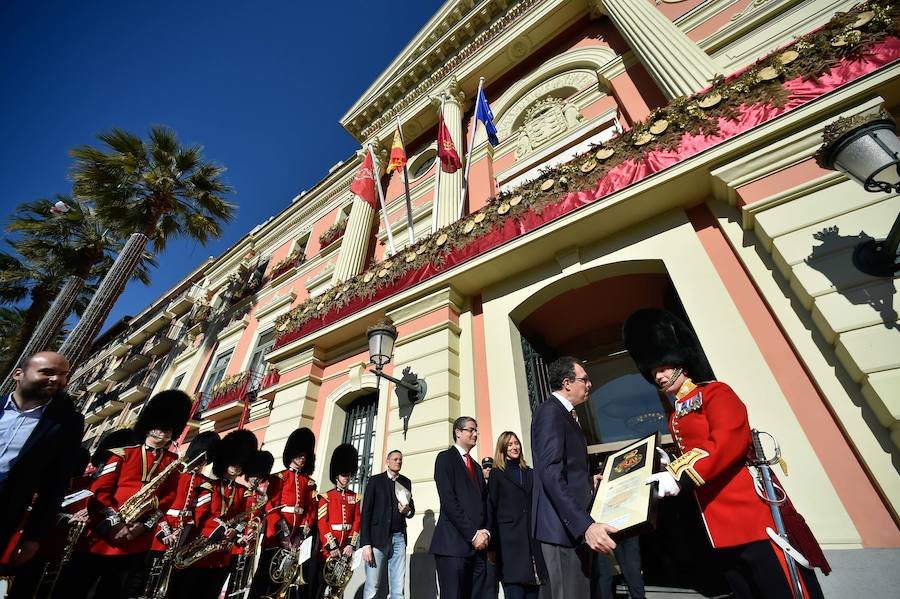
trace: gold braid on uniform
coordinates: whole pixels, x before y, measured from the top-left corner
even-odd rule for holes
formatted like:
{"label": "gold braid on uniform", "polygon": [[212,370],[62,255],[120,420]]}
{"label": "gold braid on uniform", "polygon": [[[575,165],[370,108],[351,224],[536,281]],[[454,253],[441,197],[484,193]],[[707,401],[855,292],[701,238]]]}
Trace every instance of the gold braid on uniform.
{"label": "gold braid on uniform", "polygon": [[697,488],[706,483],[694,468],[695,464],[700,460],[708,456],[709,453],[699,448],[694,448],[684,453],[669,464],[666,468],[679,483],[683,474],[687,475],[691,483]]}

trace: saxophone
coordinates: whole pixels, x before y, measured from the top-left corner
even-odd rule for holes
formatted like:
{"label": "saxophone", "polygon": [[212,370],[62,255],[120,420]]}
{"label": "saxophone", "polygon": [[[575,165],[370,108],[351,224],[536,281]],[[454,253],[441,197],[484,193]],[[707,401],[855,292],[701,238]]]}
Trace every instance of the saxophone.
{"label": "saxophone", "polygon": [[119,511],[120,519],[126,524],[133,524],[143,515],[149,511],[158,508],[159,502],[157,495],[161,487],[171,475],[177,471],[181,473],[196,467],[205,459],[205,454],[201,454],[188,463],[182,457],[172,462],[150,480],[143,487],[121,504]]}
{"label": "saxophone", "polygon": [[86,527],[87,522],[76,522],[70,524],[67,531],[67,538],[65,547],[59,560],[46,564],[43,569],[34,594],[34,599],[44,599],[52,596],[54,588],[65,565],[70,561],[76,545]]}
{"label": "saxophone", "polygon": [[342,599],[345,588],[351,579],[353,573],[352,568],[352,561],[353,557],[352,554],[348,556],[343,555],[337,558],[329,556],[326,560],[323,573],[323,578],[328,586],[325,591],[323,599]]}
{"label": "saxophone", "polygon": [[[227,550],[233,545],[234,541],[224,538],[219,541],[213,541],[208,537],[200,536],[177,552],[174,559],[174,567],[179,570],[187,568],[207,556],[217,552]],[[239,523],[259,510],[267,502],[267,498],[264,494],[261,499],[247,510],[222,523],[228,528],[235,528]]]}

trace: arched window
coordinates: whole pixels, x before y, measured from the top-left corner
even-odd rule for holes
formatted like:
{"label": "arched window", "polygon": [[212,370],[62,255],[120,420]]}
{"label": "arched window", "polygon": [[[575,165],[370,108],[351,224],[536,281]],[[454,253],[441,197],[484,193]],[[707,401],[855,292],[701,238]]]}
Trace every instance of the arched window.
{"label": "arched window", "polygon": [[353,401],[346,409],[346,416],[342,442],[352,444],[357,450],[359,455],[358,470],[356,476],[350,481],[350,488],[358,492],[362,492],[368,479],[372,472],[374,453],[374,442],[378,395],[377,392],[372,392]]}

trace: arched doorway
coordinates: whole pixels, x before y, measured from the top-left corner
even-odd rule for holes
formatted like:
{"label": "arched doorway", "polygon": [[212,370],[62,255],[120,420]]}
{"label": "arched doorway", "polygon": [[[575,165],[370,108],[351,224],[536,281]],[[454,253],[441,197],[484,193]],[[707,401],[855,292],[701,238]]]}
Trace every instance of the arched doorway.
{"label": "arched doorway", "polygon": [[[558,357],[568,354],[582,359],[593,386],[589,401],[576,408],[588,442],[593,465],[598,472],[607,455],[633,441],[658,431],[665,445],[672,449],[667,427],[670,402],[638,372],[624,347],[622,332],[623,321],[635,310],[647,307],[668,309],[690,323],[674,285],[666,272],[654,267],[653,272],[611,272],[608,277],[597,278],[595,273],[578,273],[588,284],[576,288],[557,281],[559,292],[551,298],[552,290],[544,290],[541,305],[529,304],[530,311],[517,322],[522,344],[529,398],[532,409],[550,395],[545,366]],[[711,551],[693,495],[687,494],[660,502],[657,530],[640,536],[641,568],[646,585],[666,589],[695,589],[707,596],[715,596],[724,589],[723,581],[701,566],[711,558]]]}

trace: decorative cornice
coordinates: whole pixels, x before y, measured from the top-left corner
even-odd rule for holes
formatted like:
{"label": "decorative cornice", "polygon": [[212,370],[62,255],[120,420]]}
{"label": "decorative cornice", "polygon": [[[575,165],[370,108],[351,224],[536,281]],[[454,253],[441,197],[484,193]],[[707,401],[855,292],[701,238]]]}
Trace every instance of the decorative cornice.
{"label": "decorative cornice", "polygon": [[[540,0],[521,0],[468,43],[460,48],[456,54],[404,96],[398,100],[388,103],[388,107],[376,118],[372,120],[365,119],[362,112],[351,118],[345,116],[342,123],[347,130],[357,138],[369,138],[379,131],[385,124],[392,120],[405,108],[438,86],[480,50],[499,36],[521,17],[540,4]],[[379,92],[379,96],[387,95],[388,89]],[[377,103],[373,100],[369,102],[370,106]]]}

